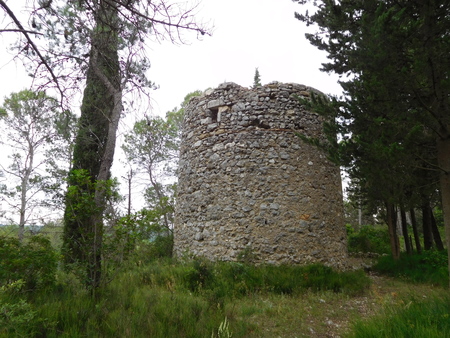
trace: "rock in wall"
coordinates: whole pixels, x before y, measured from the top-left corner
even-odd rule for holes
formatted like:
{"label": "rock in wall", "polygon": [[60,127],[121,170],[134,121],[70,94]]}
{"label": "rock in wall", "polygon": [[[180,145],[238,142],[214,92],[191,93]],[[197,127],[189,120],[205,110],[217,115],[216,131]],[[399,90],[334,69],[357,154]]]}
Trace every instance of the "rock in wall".
{"label": "rock in wall", "polygon": [[334,267],[344,267],[347,256],[340,172],[339,167],[329,161],[321,150],[302,141],[296,133],[312,137],[322,137],[322,119],[318,114],[306,111],[296,96],[309,97],[314,89],[301,85],[274,82],[258,88],[248,89],[232,83],[225,83],[205,95],[192,99],[185,111],[179,167],[178,195],[175,213],[174,238],[174,251],[177,256],[186,252],[213,260],[236,260],[241,252],[251,252],[257,263],[294,264],[322,263]]}

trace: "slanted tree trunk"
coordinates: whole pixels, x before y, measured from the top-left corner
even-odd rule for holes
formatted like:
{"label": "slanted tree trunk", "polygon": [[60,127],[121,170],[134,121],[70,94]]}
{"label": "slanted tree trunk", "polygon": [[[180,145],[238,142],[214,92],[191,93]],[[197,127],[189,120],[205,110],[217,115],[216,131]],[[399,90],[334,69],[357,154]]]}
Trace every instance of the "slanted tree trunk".
{"label": "slanted tree trunk", "polygon": [[414,209],[412,207],[410,210],[410,214],[412,226],[414,236],[415,246],[416,244],[416,249],[419,254],[422,252],[422,248],[418,231],[416,218]]}
{"label": "slanted tree trunk", "polygon": [[404,241],[407,254],[410,255],[412,254],[412,250],[410,240],[408,233],[408,230],[406,217],[406,213],[404,208],[402,204],[400,207],[401,223]]}
{"label": "slanted tree trunk", "polygon": [[69,187],[77,184],[79,189],[85,190],[92,200],[94,206],[88,210],[80,210],[75,207],[83,201],[71,200],[66,201],[64,239],[65,259],[67,263],[80,263],[85,265],[87,274],[86,285],[93,290],[100,285],[102,270],[101,259],[103,236],[103,215],[106,205],[108,190],[107,186],[114,155],[117,129],[122,109],[122,93],[120,81],[120,71],[118,58],[117,23],[117,9],[105,2],[101,2],[96,15],[96,28],[92,36],[90,58],[85,89],[81,109],[80,123],[74,149],[73,163],[73,171],[81,169],[87,171],[91,183],[94,189],[69,179]]}
{"label": "slanted tree trunk", "polygon": [[436,244],[436,248],[439,250],[444,250],[444,245],[441,238],[439,230],[437,226],[435,218],[432,210],[430,206],[431,223],[431,227],[433,238],[434,243]]}

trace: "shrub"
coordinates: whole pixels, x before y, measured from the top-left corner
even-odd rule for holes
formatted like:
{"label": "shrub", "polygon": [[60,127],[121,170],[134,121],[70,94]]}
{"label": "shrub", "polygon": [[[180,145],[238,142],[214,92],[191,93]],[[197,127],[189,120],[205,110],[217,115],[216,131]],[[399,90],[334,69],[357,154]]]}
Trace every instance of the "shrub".
{"label": "shrub", "polygon": [[40,332],[54,326],[54,322],[41,318],[31,304],[25,300],[19,297],[22,292],[24,285],[24,280],[19,280],[3,285],[0,289],[0,337],[7,337],[11,336],[18,337],[31,337],[38,336]]}
{"label": "shrub", "polygon": [[183,272],[182,279],[185,287],[191,291],[202,293],[207,292],[218,300],[227,297],[234,297],[245,296],[259,292],[268,292],[278,294],[291,294],[303,292],[307,290],[343,292],[350,294],[362,293],[370,284],[368,277],[361,271],[338,272],[329,267],[318,264],[306,266],[294,266],[284,265],[280,266],[270,265],[257,266],[233,262],[221,262],[213,263],[203,260],[194,260]]}
{"label": "shrub", "polygon": [[350,253],[357,253],[359,252],[368,253],[389,254],[390,252],[389,235],[387,229],[373,226],[366,225],[361,227],[359,231],[356,231],[351,228],[349,232],[349,227],[347,227],[348,241],[348,249]]}
{"label": "shrub", "polygon": [[58,260],[58,256],[52,247],[50,242],[47,238],[40,236],[34,236],[25,243],[21,243],[16,239],[12,238],[0,237],[0,285],[5,285],[18,280],[22,280],[24,289],[29,290],[41,289],[54,284]]}

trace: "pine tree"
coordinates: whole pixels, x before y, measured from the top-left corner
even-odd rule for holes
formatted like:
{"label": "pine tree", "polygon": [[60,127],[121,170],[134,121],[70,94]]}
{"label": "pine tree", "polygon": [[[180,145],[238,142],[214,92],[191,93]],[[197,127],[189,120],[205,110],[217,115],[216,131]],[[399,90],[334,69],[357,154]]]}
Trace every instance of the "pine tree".
{"label": "pine tree", "polygon": [[[399,204],[409,198],[411,202],[418,195],[427,195],[428,191],[417,191],[424,183],[418,168],[429,168],[432,172],[438,170],[440,174],[440,186],[448,246],[450,246],[450,150],[450,104],[449,100],[450,40],[449,3],[445,1],[390,1],[369,0],[365,1],[315,1],[317,11],[312,14],[296,14],[297,18],[308,24],[317,24],[319,28],[316,33],[306,35],[312,44],[327,52],[330,62],[323,65],[323,71],[341,74],[345,100],[334,100],[339,109],[334,111],[342,123],[339,127],[345,136],[341,148],[341,159],[354,170],[352,174],[366,184],[360,187],[372,197],[380,194],[389,203]],[[432,191],[435,175],[430,175],[425,185]],[[311,1],[303,0],[297,2],[304,4]]]}
{"label": "pine tree", "polygon": [[[69,105],[72,96],[86,80],[86,87],[84,91],[78,132],[74,148],[73,169],[69,176],[69,186],[66,198],[64,243],[64,254],[66,263],[74,263],[86,270],[85,284],[93,290],[100,285],[102,268],[103,214],[111,185],[110,172],[114,157],[117,128],[124,109],[123,93],[132,91],[144,100],[155,85],[145,77],[150,64],[146,54],[146,40],[149,36],[183,42],[181,31],[191,31],[199,35],[210,34],[207,29],[196,23],[194,19],[195,9],[171,3],[167,0],[150,1],[94,0],[35,1],[29,12],[29,27],[21,22],[5,1],[0,1],[0,9],[5,12],[5,20],[10,19],[10,24],[23,38],[16,41],[17,54],[28,67],[35,84],[45,87],[53,86],[60,94],[62,104]],[[36,35],[42,40],[49,43],[37,43]]]}
{"label": "pine tree", "polygon": [[253,84],[253,88],[256,88],[261,86],[259,69],[257,68],[255,68],[254,80]]}

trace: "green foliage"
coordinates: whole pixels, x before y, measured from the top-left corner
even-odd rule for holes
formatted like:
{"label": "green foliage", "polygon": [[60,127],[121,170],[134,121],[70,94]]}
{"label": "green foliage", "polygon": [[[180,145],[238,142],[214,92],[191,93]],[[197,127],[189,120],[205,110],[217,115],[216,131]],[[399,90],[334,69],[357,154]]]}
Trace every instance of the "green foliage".
{"label": "green foliage", "polygon": [[[2,164],[6,183],[0,186],[0,191],[10,207],[6,214],[10,218],[17,218],[16,222],[19,226],[18,236],[22,240],[25,222],[32,222],[37,219],[33,211],[37,207],[41,208],[50,205],[54,207],[61,204],[62,188],[64,184],[62,177],[66,172],[69,165],[68,159],[70,136],[74,126],[74,117],[69,111],[61,112],[57,101],[42,91],[35,92],[28,90],[23,90],[17,93],[12,93],[5,99],[3,104],[6,115],[1,119],[0,124],[2,131],[2,145],[10,155],[5,158]],[[47,194],[50,198],[44,199],[42,193]]]}
{"label": "green foliage", "polygon": [[2,300],[1,294],[0,290],[0,336],[5,337],[34,337],[39,336],[42,332],[54,327],[55,323],[39,317],[36,310],[34,310],[32,305],[23,299],[20,299],[16,301],[7,302]]}
{"label": "green foliage", "polygon": [[163,177],[173,180],[177,164],[179,143],[179,131],[177,123],[176,114],[173,114],[170,119],[165,120],[159,117],[148,118],[138,121],[134,124],[133,130],[125,135],[125,141],[122,147],[129,162],[137,168],[136,172],[140,172],[148,184],[145,194],[147,205],[152,209],[159,209],[161,221],[168,230],[172,225],[175,185],[171,184],[165,185],[161,183]]}
{"label": "green foliage", "polygon": [[110,228],[106,230],[104,241],[104,252],[105,259],[112,260],[120,264],[125,260],[130,259],[141,262],[139,263],[152,261],[157,258],[172,257],[173,243],[173,233],[161,223],[161,210],[157,209],[152,210],[142,209],[141,211],[121,218]]}
{"label": "green foliage", "polygon": [[180,138],[181,134],[182,125],[184,117],[184,112],[186,107],[189,103],[192,98],[194,97],[201,96],[204,92],[200,90],[196,90],[196,91],[191,92],[186,95],[183,101],[180,105],[180,108],[176,107],[173,110],[166,113],[166,118],[167,122],[174,126],[175,126],[178,131],[178,138],[179,136]]}
{"label": "green foliage", "polygon": [[388,254],[391,252],[389,240],[389,236],[387,228],[378,226],[365,225],[360,227],[359,231],[355,231],[350,225],[347,225],[348,245],[348,249],[350,253],[369,253]]}
{"label": "green foliage", "polygon": [[33,236],[26,243],[21,243],[16,239],[12,238],[0,237],[0,285],[6,285],[19,280],[23,281],[23,291],[28,291],[41,290],[53,285],[55,281],[55,275],[57,267],[58,256],[52,247],[49,240],[41,236]]}
{"label": "green foliage", "polygon": [[287,298],[298,294],[320,291],[343,292],[348,295],[359,294],[367,288],[369,280],[362,272],[339,273],[320,265],[301,267],[277,266],[254,266],[240,263],[226,262],[215,263],[200,259],[178,263],[171,259],[157,259],[148,264],[132,260],[128,263],[124,262],[124,268],[118,271],[115,280],[99,289],[96,298],[92,298],[89,292],[82,287],[72,273],[58,272],[56,286],[51,290],[36,294],[25,302],[13,295],[21,295],[23,281],[8,286],[11,290],[7,298],[0,296],[1,303],[0,322],[0,335],[13,335],[52,337],[79,337],[83,336],[96,337],[139,337],[143,336],[160,337],[247,337],[255,334],[255,325],[247,318],[240,318],[231,302],[240,301],[245,297],[251,296],[250,300],[262,294],[265,300],[270,295],[282,295]]}
{"label": "green foliage", "polygon": [[[390,205],[418,205],[420,199],[428,198],[440,189],[444,207],[449,206],[450,193],[448,183],[439,185],[437,167],[448,173],[449,111],[449,96],[438,94],[450,92],[449,69],[449,18],[450,3],[441,1],[428,2],[418,1],[385,1],[373,0],[359,1],[293,0],[303,5],[308,3],[314,6],[313,10],[305,8],[301,14],[296,13],[296,17],[308,25],[315,25],[315,32],[306,34],[306,38],[316,47],[326,52],[329,62],[323,64],[323,71],[337,74],[342,77],[340,82],[344,93],[342,97],[332,99],[329,111],[318,111],[336,122],[336,127],[342,138],[336,150],[338,160],[347,170],[352,181],[352,192],[358,201],[368,202],[373,206]],[[393,253],[397,256],[396,239],[391,216],[389,222]],[[446,219],[446,227],[450,228],[450,219]],[[444,212],[446,218],[450,213]]]}
{"label": "green foliage", "polygon": [[[129,163],[134,166],[131,173],[137,173],[141,179],[148,183],[144,196],[147,204],[147,208],[152,210],[153,216],[152,224],[158,219],[159,224],[164,226],[167,230],[172,229],[176,189],[176,183],[168,184],[163,184],[162,181],[176,181],[176,172],[178,161],[182,122],[184,118],[184,110],[191,98],[201,95],[202,91],[195,91],[186,95],[180,109],[175,108],[171,111],[167,112],[165,119],[158,117],[148,117],[135,123],[132,130],[125,134],[125,141],[122,147]],[[130,178],[130,185],[132,176]]]}
{"label": "green foliage", "polygon": [[399,260],[395,260],[390,256],[380,257],[376,265],[372,266],[374,270],[380,273],[404,279],[411,282],[430,283],[444,287],[448,286],[449,282],[447,260],[447,251],[429,250],[422,253],[423,254],[402,255]]}
{"label": "green foliage", "polygon": [[171,258],[173,253],[173,234],[163,234],[156,237],[151,243],[147,244],[147,246],[149,249],[147,252],[148,256],[154,258]]}
{"label": "green foliage", "polygon": [[259,70],[257,67],[255,70],[253,85],[253,88],[256,88],[261,86],[261,79],[260,75]]}
{"label": "green foliage", "polygon": [[66,205],[65,222],[77,223],[80,226],[87,222],[91,214],[97,212],[98,207],[95,202],[95,195],[96,183],[93,181],[87,169],[75,169],[70,172],[68,180],[71,183],[67,189],[66,198]]}
{"label": "green foliage", "polygon": [[[65,292],[58,292],[50,293],[35,300],[37,305],[34,311],[36,318],[49,318],[54,325],[41,328],[39,335],[49,337],[58,337],[62,336],[75,337],[83,336],[100,337],[139,337],[143,336],[160,337],[210,337],[212,332],[217,332],[217,328],[221,326],[225,314],[223,310],[213,306],[200,295],[194,295],[184,289],[178,290],[173,282],[173,262],[167,263],[156,262],[154,264],[128,269],[118,274],[116,279],[100,290],[96,299],[92,298],[88,292],[65,285]],[[238,322],[241,327],[248,326],[236,319],[228,326],[230,331]],[[64,283],[69,283],[68,275]]]}
{"label": "green foliage", "polygon": [[254,293],[267,292],[278,294],[298,294],[306,290],[321,291],[330,290],[336,292],[342,292],[350,294],[362,293],[370,283],[367,277],[361,272],[337,272],[330,268],[322,265],[298,266],[279,266],[267,265],[255,266],[241,263],[225,262],[212,263],[201,259],[196,259],[182,267],[179,273],[183,284],[188,290],[200,293],[206,293],[214,297],[216,301],[228,297],[247,296]]}
{"label": "green foliage", "polygon": [[238,261],[242,263],[251,264],[256,262],[257,258],[256,254],[255,254],[250,246],[247,246],[247,247],[238,253],[237,258]]}
{"label": "green foliage", "polygon": [[[101,274],[102,249],[101,244],[103,240],[103,213],[108,203],[117,198],[117,181],[112,179],[104,181],[94,181],[88,170],[84,169],[73,169],[70,173],[68,178],[69,184],[66,196],[66,207],[64,217],[64,223],[63,244],[62,251],[66,268],[75,270],[86,283],[86,287],[96,286],[101,282],[98,278]],[[97,198],[100,193],[101,197]],[[86,276],[86,269],[88,273]]]}
{"label": "green foliage", "polygon": [[450,336],[450,297],[447,295],[441,298],[434,297],[428,300],[420,299],[409,299],[396,306],[392,306],[380,314],[368,320],[361,320],[356,322],[349,337],[385,338],[398,337],[418,337],[437,338]]}

